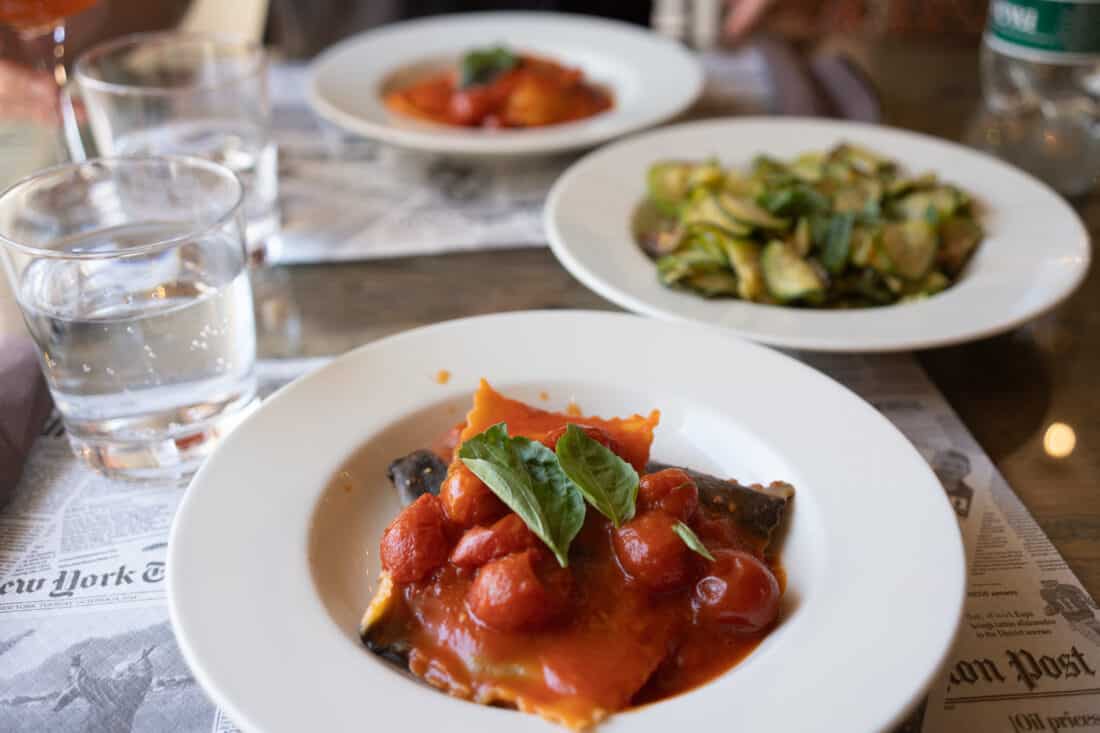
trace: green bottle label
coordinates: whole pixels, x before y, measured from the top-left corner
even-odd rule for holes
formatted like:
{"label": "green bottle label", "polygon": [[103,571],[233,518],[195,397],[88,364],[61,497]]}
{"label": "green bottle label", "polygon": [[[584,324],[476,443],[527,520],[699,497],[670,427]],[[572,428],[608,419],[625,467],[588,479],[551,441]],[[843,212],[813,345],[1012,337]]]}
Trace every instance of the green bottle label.
{"label": "green bottle label", "polygon": [[996,50],[1006,54],[1041,61],[1070,63],[1100,58],[1100,0],[992,0],[990,7],[986,42]]}

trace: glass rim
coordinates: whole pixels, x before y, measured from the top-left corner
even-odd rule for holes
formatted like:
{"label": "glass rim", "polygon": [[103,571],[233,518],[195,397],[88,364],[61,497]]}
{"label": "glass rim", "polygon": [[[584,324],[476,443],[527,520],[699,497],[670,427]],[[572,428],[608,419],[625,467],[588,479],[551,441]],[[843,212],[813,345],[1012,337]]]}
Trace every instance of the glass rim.
{"label": "glass rim", "polygon": [[[267,64],[267,55],[260,44],[229,35],[180,31],[156,31],[131,33],[96,45],[81,54],[74,64],[74,76],[82,86],[92,90],[122,95],[145,96],[172,96],[212,90],[236,84],[263,73]],[[135,84],[107,81],[90,73],[90,65],[107,55],[128,47],[137,48],[147,44],[167,45],[171,43],[209,44],[216,47],[231,48],[244,51],[255,61],[244,70],[222,79],[185,86],[170,86],[143,84]]]}
{"label": "glass rim", "polygon": [[33,257],[68,260],[110,260],[153,253],[174,248],[195,238],[223,226],[240,212],[244,201],[244,186],[238,175],[227,167],[215,162],[194,156],[171,154],[162,155],[99,157],[77,162],[62,163],[41,169],[16,181],[0,192],[0,208],[4,205],[5,200],[19,189],[26,187],[63,171],[74,171],[93,165],[108,165],[114,167],[150,162],[181,163],[192,168],[202,168],[232,182],[234,187],[234,196],[225,211],[183,233],[132,247],[121,251],[91,252],[69,252],[26,244],[12,239],[0,229],[0,247],[5,247]]}

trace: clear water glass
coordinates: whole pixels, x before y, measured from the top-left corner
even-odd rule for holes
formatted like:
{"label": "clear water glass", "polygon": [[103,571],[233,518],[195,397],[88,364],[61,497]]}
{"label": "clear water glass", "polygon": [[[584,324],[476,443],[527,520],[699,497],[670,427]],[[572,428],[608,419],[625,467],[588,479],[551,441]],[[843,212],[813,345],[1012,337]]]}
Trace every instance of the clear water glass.
{"label": "clear water glass", "polygon": [[117,156],[177,154],[204,157],[232,169],[245,184],[246,237],[249,248],[257,257],[276,247],[279,228],[277,165],[277,148],[272,136],[272,113],[269,93],[266,55],[260,46],[242,41],[175,32],[130,35],[95,47],[78,58],[74,70],[76,90],[70,85],[63,97],[62,108],[70,156],[79,161],[88,157],[69,95],[75,91],[83,98],[91,134],[100,156]]}
{"label": "clear water glass", "polygon": [[94,160],[47,169],[17,183],[0,194],[0,255],[29,331],[38,346],[41,366],[75,452],[100,472],[131,479],[186,477],[198,467],[218,438],[234,426],[256,402],[256,338],[244,240],[243,187],[234,173],[221,165],[196,157],[169,156]]}

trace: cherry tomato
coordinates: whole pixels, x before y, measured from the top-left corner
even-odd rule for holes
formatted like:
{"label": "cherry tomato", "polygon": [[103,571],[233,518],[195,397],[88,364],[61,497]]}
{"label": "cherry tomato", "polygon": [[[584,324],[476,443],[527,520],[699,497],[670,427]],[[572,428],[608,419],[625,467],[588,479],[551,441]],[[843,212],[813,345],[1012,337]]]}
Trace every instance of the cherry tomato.
{"label": "cherry tomato", "polygon": [[559,617],[568,605],[572,584],[572,575],[568,568],[561,568],[550,554],[533,548],[493,560],[479,569],[466,597],[467,607],[475,618],[485,625],[501,631],[527,631],[543,628]]}
{"label": "cherry tomato", "polygon": [[[577,427],[581,428],[589,437],[603,445],[613,452],[618,453],[618,446],[612,437],[605,431],[596,427],[580,425],[578,423]],[[540,442],[541,442],[553,451],[555,449],[558,441],[565,433],[569,424],[551,430],[544,435]]]}
{"label": "cherry tomato", "polygon": [[512,553],[539,546],[540,541],[517,514],[510,513],[489,527],[475,527],[467,530],[452,552],[450,560],[456,566],[476,569],[490,561]]}
{"label": "cherry tomato", "polygon": [[583,525],[570,546],[570,555],[592,556],[607,549],[608,529],[612,524],[598,511],[587,509]]}
{"label": "cherry tomato", "polygon": [[630,580],[657,592],[672,590],[688,584],[695,569],[693,553],[672,529],[677,519],[666,512],[657,510],[641,514],[612,532],[613,547],[620,565]]}
{"label": "cherry tomato", "polygon": [[707,512],[699,511],[692,520],[691,527],[706,547],[715,547],[750,550],[752,546],[739,532],[737,527],[726,515],[708,516]]}
{"label": "cherry tomato", "polygon": [[459,90],[454,92],[450,99],[449,110],[452,122],[460,125],[473,126],[478,125],[484,117],[492,111],[494,104],[493,94],[488,86],[481,85],[472,87],[466,90]]}
{"label": "cherry tomato", "polygon": [[507,506],[459,459],[451,463],[438,495],[448,518],[457,525],[464,528],[491,523],[508,512]]}
{"label": "cherry tomato", "polygon": [[770,569],[756,557],[741,551],[721,549],[713,552],[715,559],[710,565],[705,576],[698,580],[693,591],[692,604],[698,623],[716,624],[737,632],[750,633],[762,630],[773,623],[778,613],[780,594],[779,583]]}
{"label": "cherry tomato", "polygon": [[380,556],[383,569],[398,583],[409,583],[422,580],[446,561],[450,548],[447,530],[447,521],[437,498],[429,494],[424,494],[398,514],[383,533],[380,549]]}
{"label": "cherry tomato", "polygon": [[695,513],[699,504],[699,492],[696,484],[685,471],[677,468],[670,468],[642,476],[639,483],[638,502],[638,511],[644,511],[654,509],[660,509],[686,523]]}
{"label": "cherry tomato", "polygon": [[446,462],[450,464],[454,458],[454,454],[461,441],[461,434],[467,424],[463,422],[455,425],[433,443],[432,450]]}

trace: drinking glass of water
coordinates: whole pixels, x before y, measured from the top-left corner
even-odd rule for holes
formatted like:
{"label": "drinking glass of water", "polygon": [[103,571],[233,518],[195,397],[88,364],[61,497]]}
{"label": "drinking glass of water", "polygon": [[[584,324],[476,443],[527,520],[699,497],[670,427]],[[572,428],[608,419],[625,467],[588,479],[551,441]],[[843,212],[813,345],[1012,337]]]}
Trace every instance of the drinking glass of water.
{"label": "drinking glass of water", "polygon": [[268,88],[266,55],[261,47],[247,42],[184,33],[170,32],[133,35],[99,45],[78,58],[74,68],[75,87],[71,84],[62,95],[66,138],[72,159],[79,161],[89,158],[74,114],[71,96],[76,91],[84,100],[91,135],[100,156],[119,156],[177,154],[204,157],[232,169],[244,183],[248,250],[258,259],[278,245],[279,215],[277,204],[277,150],[271,134],[271,108]]}
{"label": "drinking glass of water", "polygon": [[41,366],[75,452],[96,469],[117,477],[134,479],[184,477],[197,468],[218,437],[233,427],[256,402],[255,352],[256,339],[244,241],[243,188],[238,178],[224,166],[192,156],[98,159],[46,169],[0,193],[0,260],[9,276],[28,329],[38,345]]}

